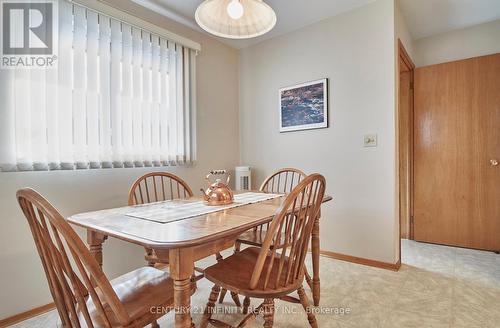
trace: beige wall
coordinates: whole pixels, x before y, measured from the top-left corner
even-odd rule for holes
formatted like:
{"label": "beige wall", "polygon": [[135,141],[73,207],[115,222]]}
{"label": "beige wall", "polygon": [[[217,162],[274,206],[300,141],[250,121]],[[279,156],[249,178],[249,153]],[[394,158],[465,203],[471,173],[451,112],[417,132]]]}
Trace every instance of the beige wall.
{"label": "beige wall", "polygon": [[[2,210],[0,236],[0,319],[51,302],[43,271],[26,222],[19,209],[15,199],[15,191],[21,187],[30,186],[42,191],[65,216],[79,212],[117,206],[126,205],[128,189],[134,179],[152,169],[110,169],[102,170],[0,173],[0,206]],[[203,177],[209,169],[220,168],[232,169],[239,161],[238,92],[238,51],[231,48],[202,34],[183,27],[147,10],[122,0],[111,0],[107,2],[113,3],[151,22],[198,42],[202,45],[202,50],[197,59],[198,124],[198,163],[191,167],[166,168],[167,170],[180,175],[196,190],[204,185]],[[105,261],[104,269],[112,277],[144,264],[142,248],[113,240],[106,242],[104,252]]]}
{"label": "beige wall", "polygon": [[408,54],[414,61],[415,51],[414,41],[412,36],[407,25],[405,18],[401,12],[398,5],[398,1],[396,1],[395,14],[395,18],[396,40],[400,39],[404,46]]}
{"label": "beige wall", "polygon": [[[241,157],[243,164],[252,166],[254,170],[254,187],[261,183],[264,177],[280,167],[289,166],[300,168],[309,173],[319,172],[327,178],[327,193],[334,196],[334,201],[323,207],[321,229],[321,249],[392,263],[397,262],[398,250],[396,238],[399,227],[395,213],[395,51],[394,4],[392,0],[380,0],[373,3],[282,36],[271,39],[241,51],[240,112]],[[325,77],[330,79],[330,128],[324,129],[283,133],[279,134],[278,88]],[[378,133],[378,148],[363,148],[363,134]]]}
{"label": "beige wall", "polygon": [[421,39],[415,41],[415,63],[417,67],[425,66],[435,64],[474,57],[497,53],[500,53],[500,20],[495,21],[445,33]]}

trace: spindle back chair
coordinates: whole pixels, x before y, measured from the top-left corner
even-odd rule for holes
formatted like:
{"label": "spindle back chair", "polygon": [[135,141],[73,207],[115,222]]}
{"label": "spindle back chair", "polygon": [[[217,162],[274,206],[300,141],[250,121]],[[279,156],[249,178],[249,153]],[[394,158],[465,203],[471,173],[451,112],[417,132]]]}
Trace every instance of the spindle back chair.
{"label": "spindle back chair", "polygon": [[179,177],[173,174],[166,172],[152,172],[139,177],[130,188],[128,202],[129,205],[136,205],[161,201],[179,199],[188,198],[193,196],[193,192],[187,183]]}
{"label": "spindle back chair", "polygon": [[[260,306],[267,312],[272,310],[275,298],[281,298],[287,301],[297,301],[301,303],[308,313],[308,318],[311,326],[316,327],[316,321],[309,307],[309,303],[302,286],[305,274],[305,260],[314,223],[319,213],[321,204],[325,193],[325,178],[318,174],[312,174],[301,181],[288,195],[281,206],[275,213],[261,247],[251,247],[238,252],[205,270],[205,277],[215,284],[202,323],[202,328],[208,322],[220,327],[224,324],[210,318],[214,303],[217,298],[221,287],[248,297],[262,298],[265,302]],[[272,317],[265,316],[266,323],[265,327],[272,327]],[[298,290],[300,301],[287,295]],[[255,313],[250,313],[243,321],[245,326]]]}
{"label": "spindle back chair", "polygon": [[[298,281],[302,282],[304,275],[304,265],[314,222],[319,212],[325,189],[325,181],[324,177],[318,174],[312,174],[297,185],[287,197],[282,205],[278,210],[273,220],[270,225],[260,251],[259,258],[255,268],[253,272],[250,284],[250,289],[255,289],[263,273],[265,274],[264,289],[276,289],[294,285]],[[269,284],[269,277],[274,265],[272,261],[264,272],[264,262],[270,252],[271,254],[271,260],[275,258],[279,249],[279,269],[273,288]],[[280,273],[286,271],[286,275],[282,276]]]}
{"label": "spindle back chair", "polygon": [[[281,193],[286,194],[291,192],[307,175],[301,170],[294,168],[281,168],[265,179],[258,190],[267,193]],[[266,223],[250,230],[240,235],[235,244],[235,252],[240,251],[242,244],[254,246],[261,246],[267,231],[269,227],[269,223]],[[219,303],[223,303],[227,291],[224,288],[220,294]],[[235,295],[231,294],[232,298],[235,299]],[[250,302],[247,298],[244,302]],[[235,303],[239,306],[239,301]]]}
{"label": "spindle back chair", "polygon": [[[17,196],[18,202],[28,222],[47,278],[50,291],[53,298],[63,327],[110,327],[118,325],[125,327],[140,327],[154,322],[159,316],[148,312],[131,314],[122,302],[99,265],[78,235],[54,207],[42,196],[33,189],[26,188],[18,191]],[[166,302],[157,306],[165,305],[169,302],[167,289],[165,291]]]}
{"label": "spindle back chair", "polygon": [[[166,172],[151,172],[139,177],[132,185],[129,192],[128,205],[130,206],[162,201],[188,198],[193,196],[192,190],[184,180],[173,174]],[[153,267],[157,264],[161,264],[160,260],[152,249],[145,248],[146,253],[145,258],[149,266]]]}
{"label": "spindle back chair", "polygon": [[260,191],[268,193],[282,193],[286,194],[291,192],[295,186],[297,186],[307,175],[302,171],[298,169],[292,168],[282,168],[275,172],[267,178],[262,184],[259,189]]}
{"label": "spindle back chair", "polygon": [[[279,193],[288,194],[307,176],[303,171],[293,168],[282,168],[277,171],[268,177],[266,179],[258,190],[267,193]],[[261,246],[267,230],[270,223],[266,223],[250,230],[240,236],[237,241],[235,247],[236,251],[240,251],[241,244],[245,244],[255,246]]]}

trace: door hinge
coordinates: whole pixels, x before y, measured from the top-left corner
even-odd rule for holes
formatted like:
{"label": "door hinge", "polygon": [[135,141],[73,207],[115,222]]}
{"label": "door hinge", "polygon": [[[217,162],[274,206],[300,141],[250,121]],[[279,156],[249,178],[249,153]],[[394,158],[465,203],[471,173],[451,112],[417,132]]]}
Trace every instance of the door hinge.
{"label": "door hinge", "polygon": [[415,219],[413,215],[411,215],[410,218],[410,223],[413,224],[415,223]]}

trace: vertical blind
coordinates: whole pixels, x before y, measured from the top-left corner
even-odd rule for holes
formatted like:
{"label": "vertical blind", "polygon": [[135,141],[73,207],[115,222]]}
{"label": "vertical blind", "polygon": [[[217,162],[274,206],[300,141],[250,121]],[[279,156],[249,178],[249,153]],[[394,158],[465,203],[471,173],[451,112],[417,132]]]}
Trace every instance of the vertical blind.
{"label": "vertical blind", "polygon": [[196,51],[139,28],[72,3],[62,0],[59,4],[59,28],[58,61],[56,69],[26,69],[4,70],[0,71],[0,109],[3,113],[0,123],[0,164],[3,171],[22,170],[71,169],[178,165],[195,161],[196,150],[195,143],[196,138],[195,65]]}

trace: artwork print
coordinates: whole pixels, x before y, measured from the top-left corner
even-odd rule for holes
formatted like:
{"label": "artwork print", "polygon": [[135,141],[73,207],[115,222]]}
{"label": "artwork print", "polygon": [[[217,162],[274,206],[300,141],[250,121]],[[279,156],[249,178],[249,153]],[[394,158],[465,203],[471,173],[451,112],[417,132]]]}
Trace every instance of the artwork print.
{"label": "artwork print", "polygon": [[280,114],[280,132],[294,131],[299,130],[322,128],[328,127],[328,94],[327,79],[323,79],[280,89],[279,92]]}

